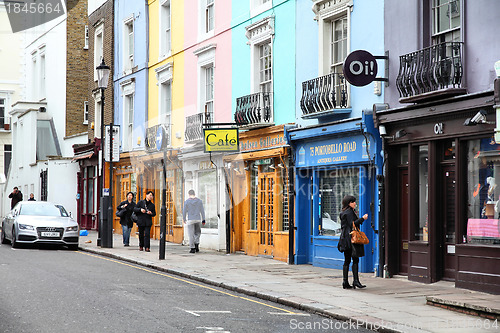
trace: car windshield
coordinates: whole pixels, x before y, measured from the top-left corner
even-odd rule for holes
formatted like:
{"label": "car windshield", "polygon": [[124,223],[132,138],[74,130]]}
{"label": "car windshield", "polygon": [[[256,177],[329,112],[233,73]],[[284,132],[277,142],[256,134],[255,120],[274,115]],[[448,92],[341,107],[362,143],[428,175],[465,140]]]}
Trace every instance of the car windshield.
{"label": "car windshield", "polygon": [[34,205],[22,205],[20,209],[20,215],[43,216],[68,217],[68,214],[63,206],[59,205],[43,204],[38,204]]}

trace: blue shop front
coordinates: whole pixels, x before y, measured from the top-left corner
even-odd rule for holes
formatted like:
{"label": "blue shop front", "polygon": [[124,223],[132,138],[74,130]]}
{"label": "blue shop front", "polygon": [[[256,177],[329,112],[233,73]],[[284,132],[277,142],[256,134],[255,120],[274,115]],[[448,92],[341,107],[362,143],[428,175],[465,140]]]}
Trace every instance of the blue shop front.
{"label": "blue shop front", "polygon": [[360,261],[360,271],[365,272],[379,272],[379,250],[378,246],[379,206],[377,174],[382,174],[381,140],[378,132],[373,125],[372,112],[366,112],[359,118],[287,130],[288,143],[292,146],[295,172],[295,264],[309,264],[322,267],[342,269],[344,257],[337,249],[341,228],[339,216],[342,198],[346,195],[354,195],[357,199],[359,217],[368,212],[369,218],[361,227],[371,241],[365,248],[365,256]]}

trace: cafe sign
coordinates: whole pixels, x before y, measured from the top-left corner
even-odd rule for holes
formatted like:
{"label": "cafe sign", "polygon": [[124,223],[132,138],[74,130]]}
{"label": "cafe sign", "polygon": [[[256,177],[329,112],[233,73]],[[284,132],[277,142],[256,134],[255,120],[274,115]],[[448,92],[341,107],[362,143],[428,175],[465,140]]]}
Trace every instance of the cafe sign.
{"label": "cafe sign", "polygon": [[204,152],[239,152],[239,133],[237,128],[227,128],[225,129],[204,129]]}

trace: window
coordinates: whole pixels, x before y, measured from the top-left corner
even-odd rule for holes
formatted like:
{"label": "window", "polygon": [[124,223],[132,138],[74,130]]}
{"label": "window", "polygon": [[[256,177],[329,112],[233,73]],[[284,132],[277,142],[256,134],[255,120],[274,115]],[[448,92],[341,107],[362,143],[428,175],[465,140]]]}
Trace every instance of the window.
{"label": "window", "polygon": [[468,204],[466,226],[466,237],[464,240],[469,243],[497,245],[500,245],[500,188],[496,183],[500,178],[500,145],[493,142],[491,138],[485,138],[483,139],[471,140],[467,142],[467,158],[468,162],[467,183],[467,192]]}
{"label": "window", "polygon": [[6,175],[8,172],[10,165],[10,164],[12,157],[12,145],[4,145],[4,174]]}
{"label": "window", "polygon": [[360,177],[359,168],[349,168],[347,169],[339,169],[320,172],[320,191],[319,200],[320,222],[318,230],[318,235],[340,236],[341,228],[341,222],[339,216],[342,206],[341,202],[345,195],[354,195],[358,198],[360,194],[359,177]]}
{"label": "window", "polygon": [[86,125],[88,124],[89,114],[89,108],[88,101],[86,101],[84,102],[83,113],[83,124]]}
{"label": "window", "polygon": [[60,148],[59,147],[55,130],[53,122],[50,120],[37,120],[36,145],[36,160],[47,160],[48,156],[61,156]]}
{"label": "window", "polygon": [[259,207],[258,202],[258,188],[259,190],[258,181],[258,166],[253,162],[249,162],[249,167],[251,171],[250,180],[250,210],[251,208],[250,215],[250,225],[249,230],[257,230],[257,219],[259,215],[258,212]]}
{"label": "window", "polygon": [[347,16],[342,17],[331,21],[330,52],[329,58],[330,60],[330,73],[336,73],[341,75],[335,75],[334,77],[335,95],[339,97],[342,95],[343,81],[343,63],[347,55],[347,35],[348,33]]}
{"label": "window", "polygon": [[271,45],[270,41],[265,43],[258,46],[259,66],[259,92],[272,92],[272,56]]}
{"label": "window", "polygon": [[133,146],[133,132],[134,110],[134,95],[130,94],[125,96],[124,105],[124,122],[123,145],[123,150],[126,151],[131,150]]}
{"label": "window", "polygon": [[32,53],[32,62],[30,86],[31,88],[31,96],[32,100],[38,100],[38,86],[39,88],[38,81],[39,76],[38,73],[38,66],[37,59],[38,55],[37,52],[33,52],[35,53]]}
{"label": "window", "polygon": [[104,37],[103,30],[104,28],[102,23],[101,25],[96,28],[95,32],[94,41],[94,80],[97,81],[97,72],[95,68],[99,66],[103,58],[103,49]]}
{"label": "window", "polygon": [[134,60],[134,26],[133,17],[125,22],[124,27],[124,70],[129,70],[133,68]]}
{"label": "window", "polygon": [[461,18],[460,0],[432,0],[432,6],[433,44],[437,44],[445,42],[457,42],[461,40],[460,32]]}
{"label": "window", "polygon": [[213,122],[213,115],[214,83],[214,69],[213,64],[209,66],[204,68],[203,67],[204,73],[204,111],[205,117],[204,122]]}
{"label": "window", "polygon": [[2,129],[4,128],[6,112],[6,99],[2,98],[0,98],[0,129]]}
{"label": "window", "polygon": [[272,1],[270,0],[250,0],[250,16],[253,17],[262,13],[263,12],[272,8]]}
{"label": "window", "polygon": [[83,182],[83,214],[90,214],[94,213],[94,187],[97,182],[96,179],[97,175],[96,175],[94,166],[89,166],[84,169]]}
{"label": "window", "polygon": [[95,100],[94,123],[94,137],[97,138],[101,138],[101,104],[100,100]]}
{"label": "window", "polygon": [[214,30],[214,0],[206,0],[205,13],[205,34]]}
{"label": "window", "polygon": [[217,191],[216,170],[209,170],[211,171],[198,172],[198,196],[202,201],[204,206],[206,219],[206,224],[203,228],[211,228],[216,229],[218,228],[217,205],[217,200],[216,195]]}
{"label": "window", "polygon": [[84,49],[88,49],[89,47],[89,29],[88,25],[85,25],[84,38]]}
{"label": "window", "polygon": [[162,58],[166,57],[170,54],[171,50],[171,9],[170,0],[164,0],[161,5],[160,18],[160,49],[160,57]]}
{"label": "window", "polygon": [[418,218],[418,222],[415,226],[414,233],[414,240],[418,240],[428,242],[428,233],[429,229],[428,220],[428,189],[429,185],[428,180],[428,145],[423,145],[418,147],[418,177],[419,181],[418,188],[419,196],[418,194],[419,205]]}
{"label": "window", "polygon": [[46,63],[45,50],[41,48],[40,53],[40,77],[39,88],[40,92],[39,99],[45,99],[46,97]]}
{"label": "window", "polygon": [[169,146],[171,141],[170,130],[171,119],[172,97],[172,92],[171,81],[168,81],[161,84],[160,98],[161,98],[160,102],[159,123],[161,124],[165,124],[167,128],[168,144]]}

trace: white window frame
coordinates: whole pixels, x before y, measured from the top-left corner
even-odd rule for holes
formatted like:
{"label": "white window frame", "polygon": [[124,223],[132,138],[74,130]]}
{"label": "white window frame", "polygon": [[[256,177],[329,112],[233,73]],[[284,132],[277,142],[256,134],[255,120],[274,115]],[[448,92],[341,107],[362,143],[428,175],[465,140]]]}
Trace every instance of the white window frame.
{"label": "white window frame", "polygon": [[102,60],[104,53],[104,24],[102,23],[96,27],[94,35],[94,81],[98,82],[97,81],[97,73],[96,69],[100,64]]}
{"label": "white window frame", "polygon": [[42,100],[46,98],[46,53],[45,46],[43,46],[39,48],[39,58],[40,56],[39,69],[40,73],[39,74],[39,99]]}
{"label": "white window frame", "polygon": [[163,0],[160,4],[160,9],[159,13],[160,17],[160,34],[159,32],[160,40],[160,46],[159,61],[163,60],[171,55],[171,51],[172,45],[171,40],[172,36],[171,32],[171,15],[172,11],[171,4],[171,0]]}
{"label": "white window frame", "polygon": [[[463,15],[463,10],[462,5],[464,0],[460,1],[458,6],[459,14],[453,15],[449,15],[449,22],[450,26],[449,28],[438,31],[437,12],[439,7],[449,6],[453,3],[457,3],[457,0],[450,0],[445,4],[440,5],[436,7],[435,0],[432,0],[431,5],[431,10],[432,14],[431,18],[432,22],[432,28],[431,26],[433,44],[438,44],[444,42],[458,42],[462,40],[461,34],[463,22],[462,23]],[[459,16],[459,25],[456,27],[452,27],[452,18]],[[448,8],[447,15],[450,10]]]}
{"label": "white window frame", "polygon": [[30,81],[31,95],[32,100],[38,100],[38,91],[39,87],[38,83],[39,78],[38,59],[37,60],[38,55],[38,51],[36,50],[31,53],[32,60],[31,63],[31,76],[32,76]]}
{"label": "white window frame", "polygon": [[[321,0],[314,0],[313,11],[316,15],[315,18],[318,22],[319,28],[319,49],[318,51],[319,57],[318,61],[319,65],[318,71],[320,76],[330,74],[332,63],[332,37],[333,35],[332,22],[345,17],[347,21],[347,47],[345,51],[346,57],[350,51],[351,25],[351,14],[353,6],[353,0],[339,0],[334,4],[328,7],[320,5],[324,2]],[[347,83],[347,93],[348,99],[347,103],[348,107],[351,107],[350,95],[350,85]],[[336,65],[341,67],[344,61],[336,63]]]}
{"label": "white window frame", "polygon": [[[127,73],[131,71],[134,66],[134,47],[135,32],[134,19],[133,15],[123,21],[123,71]],[[132,50],[130,50],[130,43],[132,43]]]}
{"label": "white window frame", "polygon": [[[214,36],[216,12],[215,7],[215,0],[198,0],[199,8],[200,8],[199,13],[199,41],[204,40]],[[211,30],[207,30],[207,16],[210,6],[212,7],[213,21],[213,26]]]}
{"label": "white window frame", "polygon": [[101,123],[101,93],[101,89],[97,89],[93,92],[94,104],[94,137],[97,138],[101,138],[101,127],[100,129]]}
{"label": "white window frame", "polygon": [[122,104],[123,108],[122,115],[123,122],[122,141],[122,151],[133,151],[133,143],[135,107],[135,80],[130,79],[120,83],[121,91],[123,99],[123,103]]}
{"label": "white window frame", "polygon": [[[206,108],[212,106],[211,114],[212,120],[213,122],[215,115],[215,92],[216,94],[215,85],[215,80],[216,74],[215,70],[216,66],[215,60],[216,56],[216,44],[210,44],[206,46],[201,48],[194,51],[194,53],[198,58],[198,71],[197,75],[199,84],[198,94],[197,98],[198,102],[198,113],[205,113]],[[206,92],[207,84],[206,76],[208,68],[212,68],[213,72],[212,78],[213,82],[212,87],[212,95],[213,95],[211,100],[207,100],[207,96]]]}
{"label": "white window frame", "polygon": [[84,49],[87,50],[88,50],[89,46],[89,26],[87,25],[85,25],[84,36]]}
{"label": "white window frame", "polygon": [[267,10],[271,9],[272,7],[272,0],[250,0],[250,16],[253,17],[258,15]]}
{"label": "white window frame", "polygon": [[84,101],[83,110],[83,123],[84,125],[88,125],[89,115],[89,106],[88,101]]}
{"label": "white window frame", "polygon": [[[174,63],[170,62],[166,64],[156,69],[155,69],[157,81],[159,102],[158,105],[158,124],[167,124],[168,140],[167,146],[171,146],[171,130],[173,102],[173,64]],[[170,95],[167,99],[165,87],[169,85]]]}
{"label": "white window frame", "polygon": [[[260,92],[260,64],[259,51],[261,45],[269,43],[271,47],[271,64],[273,61],[273,51],[274,29],[274,18],[272,15],[261,20],[246,27],[246,36],[251,49],[250,59],[251,83],[251,93],[255,93]],[[271,65],[271,93],[273,90],[273,76],[272,71],[273,65]]]}

